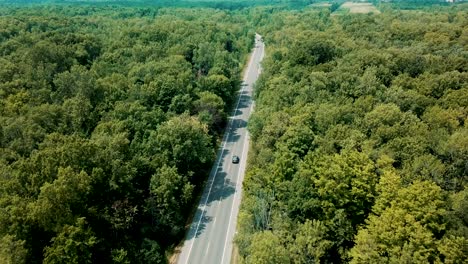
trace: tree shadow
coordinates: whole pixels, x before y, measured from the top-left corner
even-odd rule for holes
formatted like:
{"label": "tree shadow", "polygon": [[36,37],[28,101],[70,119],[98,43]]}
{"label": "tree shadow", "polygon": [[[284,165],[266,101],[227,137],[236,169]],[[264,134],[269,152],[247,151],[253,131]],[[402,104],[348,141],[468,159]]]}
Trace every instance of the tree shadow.
{"label": "tree shadow", "polygon": [[[219,201],[224,199],[232,195],[235,191],[235,185],[231,183],[226,171],[223,171],[223,164],[226,164],[227,162],[231,162],[230,157],[231,159],[230,150],[224,149],[222,153],[218,164],[217,165],[214,177],[210,187],[211,189],[210,193],[206,201],[206,205],[210,205],[214,201]],[[229,138],[225,140],[229,140]]]}
{"label": "tree shadow", "polygon": [[249,106],[251,102],[251,95],[250,95],[247,93],[239,95],[241,96],[238,107],[237,109],[239,110],[240,109],[249,107]]}
{"label": "tree shadow", "polygon": [[207,205],[211,204],[212,202],[219,201],[223,200],[230,196],[234,194],[235,190],[235,184],[230,181],[227,177],[227,173],[225,172],[218,172],[215,181],[212,186],[210,196],[209,196],[207,201]]}
{"label": "tree shadow", "polygon": [[191,227],[188,233],[187,238],[188,240],[199,237],[205,230],[207,225],[213,220],[212,216],[207,215],[208,209],[213,203],[217,201],[221,201],[227,198],[235,193],[235,183],[230,181],[227,172],[222,170],[224,162],[230,162],[230,160],[226,160],[227,157],[230,157],[229,150],[225,150],[221,153],[221,157],[218,164],[216,168],[216,173],[212,180],[208,182],[210,190],[209,196],[202,195],[201,199],[205,202],[204,209],[197,208],[194,219],[198,220],[197,221],[197,225]]}
{"label": "tree shadow", "polygon": [[226,140],[227,143],[231,143],[238,142],[240,138],[240,134],[234,132],[234,129],[232,133],[231,131],[230,133]]}
{"label": "tree shadow", "polygon": [[247,121],[246,121],[242,119],[233,119],[230,127],[228,132],[229,134],[226,140],[228,143],[237,142],[240,138],[239,129],[247,127]]}
{"label": "tree shadow", "polygon": [[[223,172],[218,172],[211,187],[211,191],[206,202],[206,206],[210,206],[214,202],[223,200],[235,193],[235,183],[231,182],[227,177],[227,173]],[[208,215],[207,214],[207,207],[203,206],[206,208],[204,210],[197,208],[194,219],[197,219],[197,224],[194,226],[192,225],[186,237],[187,241],[188,240],[199,237],[205,230],[208,224],[213,221],[213,217]],[[207,198],[202,197],[203,199]]]}
{"label": "tree shadow", "polygon": [[234,116],[240,116],[244,113],[243,112],[239,107],[238,110],[237,108],[234,114]]}
{"label": "tree shadow", "polygon": [[242,114],[243,113],[242,109],[249,107],[251,102],[251,96],[248,91],[243,91],[238,95],[240,98],[237,108],[233,114],[233,116],[238,116]]}
{"label": "tree shadow", "polygon": [[[205,230],[207,225],[213,220],[213,217],[209,216],[206,215],[206,210],[203,210],[199,208],[197,208],[197,210],[195,214],[196,219],[198,219],[197,223],[195,226],[191,226],[186,238],[188,240],[199,237],[204,231]],[[200,218],[201,215],[201,220]]]}

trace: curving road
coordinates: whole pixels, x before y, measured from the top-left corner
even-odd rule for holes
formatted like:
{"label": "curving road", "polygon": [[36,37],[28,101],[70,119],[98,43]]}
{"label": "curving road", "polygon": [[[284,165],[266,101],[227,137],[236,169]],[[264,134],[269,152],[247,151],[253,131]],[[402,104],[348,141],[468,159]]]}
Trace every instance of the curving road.
{"label": "curving road", "polygon": [[[188,232],[177,262],[179,264],[224,264],[230,263],[232,252],[234,236],[241,197],[242,186],[246,165],[249,142],[249,136],[247,130],[247,123],[252,110],[252,88],[260,73],[260,63],[264,55],[264,44],[261,40],[261,36],[257,34],[255,38],[255,46],[245,73],[243,77],[244,84],[240,92],[235,110],[229,120],[223,140],[203,193],[193,221]],[[232,164],[232,155],[240,156],[239,164]]]}

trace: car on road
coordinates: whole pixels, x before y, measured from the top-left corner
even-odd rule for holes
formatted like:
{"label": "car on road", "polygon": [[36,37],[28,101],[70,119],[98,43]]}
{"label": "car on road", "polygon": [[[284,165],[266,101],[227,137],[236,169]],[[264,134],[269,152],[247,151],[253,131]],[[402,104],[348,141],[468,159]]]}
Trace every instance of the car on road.
{"label": "car on road", "polygon": [[240,159],[238,156],[234,155],[232,158],[232,163],[236,164],[239,163]]}

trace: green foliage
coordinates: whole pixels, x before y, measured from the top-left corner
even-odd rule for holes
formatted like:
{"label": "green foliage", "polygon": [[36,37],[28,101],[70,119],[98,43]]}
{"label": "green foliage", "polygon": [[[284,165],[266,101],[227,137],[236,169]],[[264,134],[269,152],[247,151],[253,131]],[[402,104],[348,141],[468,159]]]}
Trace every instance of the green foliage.
{"label": "green foliage", "polygon": [[142,248],[140,251],[141,256],[142,254],[142,258],[141,258],[143,263],[165,263],[165,261],[164,257],[161,253],[161,250],[157,242],[149,239],[145,239],[143,242]]}
{"label": "green foliage", "polygon": [[0,155],[0,263],[167,263],[165,251],[181,240],[190,210],[213,162],[216,144],[221,136],[228,112],[240,85],[241,61],[245,61],[252,42],[253,31],[245,23],[248,13],[205,9],[177,9],[154,7],[131,7],[124,5],[66,5],[0,6]]}
{"label": "green foliage", "polygon": [[336,47],[334,43],[323,36],[321,38],[315,35],[311,32],[304,31],[301,35],[292,45],[291,50],[292,54],[289,54],[290,58],[289,60],[294,64],[307,65],[313,65],[325,63],[332,60],[336,56],[338,52]]}
{"label": "green foliage", "polygon": [[148,148],[147,152],[160,157],[169,164],[173,164],[183,173],[191,173],[196,171],[204,164],[210,164],[214,159],[214,152],[211,143],[211,139],[209,135],[207,126],[203,124],[196,118],[185,114],[180,116],[175,117],[160,125],[156,131],[149,136],[147,144]]}
{"label": "green foliage", "polygon": [[63,169],[59,168],[57,178],[53,183],[45,183],[41,188],[37,201],[31,205],[31,213],[33,218],[46,230],[51,229],[57,231],[65,224],[72,224],[74,221],[74,215],[76,215],[86,207],[86,197],[91,188],[90,184],[91,178],[84,172],[78,173],[74,173],[70,166],[69,168]]}
{"label": "green foliage", "polygon": [[257,25],[267,44],[267,55],[263,63],[263,71],[256,88],[256,107],[248,126],[252,136],[252,143],[238,224],[239,229],[236,240],[241,258],[248,263],[275,263],[274,256],[283,263],[464,263],[467,257],[466,187],[468,182],[466,168],[466,136],[467,106],[465,98],[467,61],[466,42],[462,34],[466,24],[466,6],[460,5],[449,8],[426,9],[418,12],[400,11],[386,5],[380,14],[329,13],[315,9],[292,12],[272,9],[268,15],[263,14]]}
{"label": "green foliage", "polygon": [[356,237],[356,245],[351,251],[351,255],[353,259],[351,263],[367,263],[372,262],[393,263],[400,262],[425,263],[435,259],[437,255],[436,246],[437,245],[436,238],[445,227],[442,222],[442,218],[445,213],[443,206],[444,204],[440,188],[434,184],[429,182],[416,182],[408,187],[399,189],[387,208],[377,215],[371,215],[368,220],[368,225],[363,229],[359,231]]}
{"label": "green foliage", "polygon": [[4,235],[0,241],[0,262],[7,264],[19,264],[26,263],[27,250],[24,247],[25,241],[20,241],[16,240],[14,236],[8,235]]}
{"label": "green foliage", "polygon": [[314,220],[307,220],[304,224],[299,225],[297,234],[293,243],[291,243],[291,251],[293,255],[293,263],[319,263],[321,259],[325,256],[326,252],[330,249],[333,244],[333,242],[326,239],[327,228],[320,221]]}
{"label": "green foliage", "polygon": [[[163,226],[168,230],[176,234],[181,231],[180,228],[184,223],[184,216],[183,212],[187,209],[193,193],[193,185],[190,184],[186,176],[179,175],[176,168],[163,165],[163,167],[156,171],[156,174],[152,176],[150,183],[150,197],[147,202],[147,210],[152,214],[153,224]],[[151,255],[156,253],[147,253]]]}
{"label": "green foliage", "polygon": [[92,247],[97,243],[96,238],[91,230],[86,225],[84,218],[78,218],[75,225],[65,225],[62,231],[59,232],[57,236],[52,239],[52,246],[44,248],[45,254],[44,263],[92,263]]}
{"label": "green foliage", "polygon": [[208,125],[208,127],[216,131],[221,131],[226,121],[226,115],[224,111],[225,107],[225,104],[222,98],[211,92],[206,91],[198,93],[199,99],[193,102],[194,112],[198,113],[200,121]]}
{"label": "green foliage", "polygon": [[288,252],[281,243],[280,238],[268,230],[260,233],[255,234],[252,241],[251,251],[248,258],[246,259],[246,263],[252,263],[265,264],[274,263],[272,264],[281,263],[288,263]]}
{"label": "green foliage", "polygon": [[[287,9],[308,6],[314,1],[193,1],[114,1],[112,6],[106,1],[72,1],[75,5],[0,6],[0,199],[0,263],[166,263],[166,251],[181,239],[189,212],[213,161],[215,149],[240,84],[241,62],[246,61],[255,31],[263,36],[268,48],[261,76],[256,86],[256,110],[248,125],[253,139],[236,239],[242,260],[248,263],[388,263],[462,263],[466,260],[468,231],[467,203],[468,115],[466,8],[462,5],[417,12],[393,10],[390,4],[381,4],[382,14],[332,14],[328,8],[309,7],[292,11]],[[211,6],[219,9],[161,8],[165,3],[174,6]],[[243,7],[264,4],[273,6],[247,9]]]}

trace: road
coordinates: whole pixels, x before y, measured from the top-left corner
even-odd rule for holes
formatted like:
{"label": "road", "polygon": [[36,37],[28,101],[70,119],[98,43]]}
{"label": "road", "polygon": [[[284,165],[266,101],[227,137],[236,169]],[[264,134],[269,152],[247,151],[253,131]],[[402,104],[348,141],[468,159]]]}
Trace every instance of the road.
{"label": "road", "polygon": [[[236,107],[230,118],[215,162],[201,197],[200,202],[186,237],[177,262],[179,264],[219,264],[230,263],[241,195],[242,182],[245,172],[249,142],[249,136],[247,130],[247,123],[253,107],[252,100],[252,88],[260,73],[260,63],[264,55],[264,45],[259,34],[255,36],[255,45],[246,70],[243,77],[244,84],[241,88]],[[240,162],[236,164],[231,163],[233,155],[240,156]]]}

